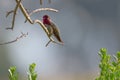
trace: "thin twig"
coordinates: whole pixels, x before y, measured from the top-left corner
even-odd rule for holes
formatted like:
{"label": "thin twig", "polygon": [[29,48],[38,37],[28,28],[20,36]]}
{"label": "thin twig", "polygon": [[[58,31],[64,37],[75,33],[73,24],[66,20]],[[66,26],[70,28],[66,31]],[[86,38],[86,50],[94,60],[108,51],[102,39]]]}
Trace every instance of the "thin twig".
{"label": "thin twig", "polygon": [[6,17],[8,17],[12,12],[13,14],[14,10],[10,10],[12,11],[7,12]]}
{"label": "thin twig", "polygon": [[27,36],[28,34],[28,32],[25,34],[21,32],[21,35],[19,37],[15,37],[17,38],[13,40],[8,42],[2,43],[0,43],[0,45],[10,44],[16,42],[22,38]]}
{"label": "thin twig", "polygon": [[[43,0],[40,0],[40,5],[44,4],[43,3]],[[48,0],[49,4],[51,3],[51,0]]]}
{"label": "thin twig", "polygon": [[51,40],[50,39],[46,45],[46,47],[50,44]]}
{"label": "thin twig", "polygon": [[[5,29],[12,29],[13,31],[15,21],[16,13],[19,6],[21,2],[21,0],[19,0],[13,12],[14,14],[13,14],[12,27],[8,28]],[[11,12],[9,13],[7,14],[9,15],[11,13],[13,13]]]}
{"label": "thin twig", "polygon": [[43,1],[44,0],[40,0],[40,5],[42,5]]}
{"label": "thin twig", "polygon": [[63,45],[63,43],[60,43],[55,41],[49,40],[46,45],[46,47],[51,43],[49,42],[57,43],[55,44]]}
{"label": "thin twig", "polygon": [[57,9],[49,8],[38,8],[40,9],[36,9],[32,11],[29,15],[30,16],[34,13],[42,11],[49,11],[58,12],[58,10]]}
{"label": "thin twig", "polygon": [[[58,12],[58,10],[57,9],[49,8],[41,8],[33,10],[30,14],[29,12],[29,16],[30,16],[35,13],[43,11],[47,11]],[[27,21],[28,20],[25,20],[25,24]]]}

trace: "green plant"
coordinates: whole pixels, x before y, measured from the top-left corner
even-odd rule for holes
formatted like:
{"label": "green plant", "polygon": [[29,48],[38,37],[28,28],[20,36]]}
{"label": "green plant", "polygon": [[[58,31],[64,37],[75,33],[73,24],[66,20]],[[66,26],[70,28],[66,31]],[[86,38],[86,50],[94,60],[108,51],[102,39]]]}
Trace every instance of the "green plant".
{"label": "green plant", "polygon": [[[28,79],[29,80],[36,80],[37,78],[37,73],[35,71],[36,64],[34,63],[30,64],[29,66]],[[16,69],[16,66],[12,66],[14,67],[10,67],[10,69],[8,69],[9,73],[9,80],[18,80],[18,73]]]}
{"label": "green plant", "polygon": [[35,71],[36,64],[34,63],[33,63],[29,65],[29,69],[28,76],[28,80],[36,80],[37,78],[37,73]]}
{"label": "green plant", "polygon": [[14,65],[12,68],[11,66],[9,70],[8,68],[9,74],[9,80],[18,80],[18,74],[16,70],[16,67]]}
{"label": "green plant", "polygon": [[98,80],[120,80],[120,52],[117,52],[115,57],[114,55],[112,59],[111,58],[111,54],[110,56],[107,52],[107,49],[105,48],[101,48],[103,49],[100,49],[99,55],[101,59],[100,62],[99,66],[100,70],[100,74],[98,78],[95,79]]}

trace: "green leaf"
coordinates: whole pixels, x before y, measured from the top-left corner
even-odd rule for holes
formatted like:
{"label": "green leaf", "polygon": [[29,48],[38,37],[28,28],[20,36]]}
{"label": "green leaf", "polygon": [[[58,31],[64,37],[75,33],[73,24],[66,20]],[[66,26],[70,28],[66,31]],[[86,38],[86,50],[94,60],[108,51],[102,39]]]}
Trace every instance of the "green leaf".
{"label": "green leaf", "polygon": [[37,73],[35,71],[36,64],[34,63],[30,64],[29,66],[28,79],[31,80],[36,80],[37,78]]}
{"label": "green leaf", "polygon": [[111,54],[110,56],[107,52],[107,49],[105,48],[101,48],[99,52],[100,60],[101,58],[99,66],[100,70],[100,74],[99,77],[96,78],[96,80],[120,80],[120,52],[117,52],[116,56],[113,56],[114,60],[111,60]]}
{"label": "green leaf", "polygon": [[18,74],[16,70],[16,66],[12,66],[14,67],[10,67],[10,69],[8,69],[9,73],[9,80],[18,80]]}

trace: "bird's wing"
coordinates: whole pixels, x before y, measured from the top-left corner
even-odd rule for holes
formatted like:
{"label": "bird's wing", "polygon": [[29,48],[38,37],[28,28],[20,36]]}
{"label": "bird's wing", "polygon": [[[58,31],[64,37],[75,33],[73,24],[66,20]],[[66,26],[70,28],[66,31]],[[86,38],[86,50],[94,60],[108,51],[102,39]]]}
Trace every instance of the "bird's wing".
{"label": "bird's wing", "polygon": [[58,34],[59,36],[60,34],[60,32],[57,26],[52,22],[51,21],[51,26],[53,29],[54,33]]}
{"label": "bird's wing", "polygon": [[63,43],[63,42],[60,37],[60,32],[57,26],[52,22],[51,21],[51,26],[53,29],[53,33],[54,35],[57,39],[59,41]]}

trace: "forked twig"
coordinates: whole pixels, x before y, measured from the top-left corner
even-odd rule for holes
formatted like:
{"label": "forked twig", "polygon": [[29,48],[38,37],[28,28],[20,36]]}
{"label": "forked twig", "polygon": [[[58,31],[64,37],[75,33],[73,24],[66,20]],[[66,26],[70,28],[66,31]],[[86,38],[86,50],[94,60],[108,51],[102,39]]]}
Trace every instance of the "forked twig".
{"label": "forked twig", "polygon": [[14,10],[10,10],[12,11],[7,12],[6,17],[8,17],[12,12],[13,14]]}
{"label": "forked twig", "polygon": [[[47,35],[50,40],[49,44],[52,40],[52,42],[56,43],[58,42],[55,42],[53,38],[49,36],[49,32],[45,26],[41,21],[37,19],[33,21],[32,20],[26,10],[23,6],[21,2],[19,6],[22,12],[28,21],[32,24],[38,23],[43,29]],[[55,11],[53,12],[58,12],[58,10],[50,8],[43,8],[41,9],[37,9],[30,14],[32,15],[34,13],[44,10]],[[18,0],[16,0],[16,1],[18,5]]]}
{"label": "forked twig", "polygon": [[[32,24],[38,23],[43,29],[47,35],[50,40],[54,42],[56,42],[49,36],[49,32],[45,26],[40,20],[34,20],[33,22],[26,10],[23,6],[21,2],[19,6],[22,12],[28,21]],[[16,1],[18,5],[18,0],[16,0]]]}
{"label": "forked twig", "polygon": [[19,37],[15,37],[17,38],[13,40],[8,42],[2,43],[0,43],[0,45],[3,45],[12,43],[16,42],[20,39],[27,36],[28,34],[28,32],[25,34],[21,32],[21,35]]}
{"label": "forked twig", "polygon": [[64,45],[55,41],[49,40],[47,44],[46,43],[46,48],[50,43],[51,42],[55,43],[61,45]]}
{"label": "forked twig", "polygon": [[[26,19],[32,24],[34,24],[32,20],[24,7],[21,2],[20,3],[19,7],[23,14]],[[19,2],[19,0],[16,0],[17,5]]]}
{"label": "forked twig", "polygon": [[[25,8],[24,7],[21,2],[21,0],[16,0],[17,5],[16,6],[13,12],[14,12],[13,16],[12,27],[10,28],[6,28],[9,29],[13,29],[14,27],[15,17],[18,7],[19,7],[22,12],[24,16],[28,21],[29,23],[33,24],[38,23],[43,29],[47,35],[50,40],[46,45],[47,45],[51,42],[56,43],[58,42],[55,42],[53,38],[49,36],[49,32],[45,26],[40,20],[36,19],[37,20],[32,20],[30,17],[31,14],[32,15],[34,13],[45,10],[51,11],[58,12],[58,10],[50,8],[45,8],[37,9],[30,13],[30,15],[29,15]],[[6,44],[12,43],[17,41],[19,38],[16,38],[18,39],[5,43]],[[12,14],[12,11],[7,14],[8,16],[11,12]],[[43,0],[41,0],[41,1],[42,1]]]}
{"label": "forked twig", "polygon": [[13,31],[15,21],[16,13],[19,6],[21,2],[21,0],[19,0],[14,10],[11,11],[7,13],[6,18],[9,14],[14,13],[13,15],[12,26],[13,27],[7,28],[5,29],[12,29]]}

